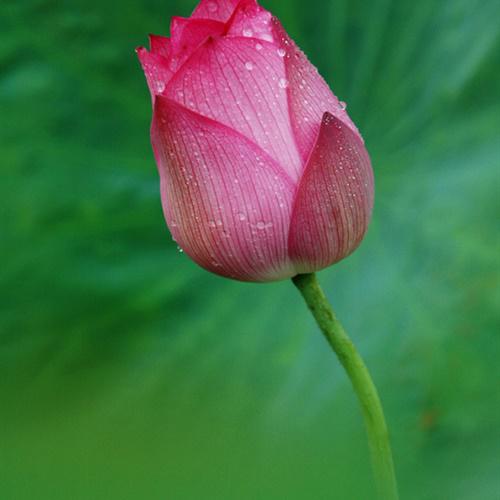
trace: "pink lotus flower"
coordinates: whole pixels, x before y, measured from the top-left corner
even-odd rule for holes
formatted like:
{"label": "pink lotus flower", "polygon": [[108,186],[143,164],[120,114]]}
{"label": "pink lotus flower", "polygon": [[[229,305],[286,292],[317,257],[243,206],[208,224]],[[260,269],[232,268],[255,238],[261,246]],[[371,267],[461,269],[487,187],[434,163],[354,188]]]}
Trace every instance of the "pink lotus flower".
{"label": "pink lotus flower", "polygon": [[253,0],[202,0],[190,18],[173,17],[171,24],[171,38],[150,36],[150,51],[139,47],[138,52],[150,89],[154,108],[151,133],[153,147],[160,174],[163,209],[173,238],[192,259],[209,271],[238,280],[264,282],[278,280],[322,269],[349,255],[360,243],[367,229],[373,204],[373,177],[370,160],[359,132],[325,82],[275,18]]}

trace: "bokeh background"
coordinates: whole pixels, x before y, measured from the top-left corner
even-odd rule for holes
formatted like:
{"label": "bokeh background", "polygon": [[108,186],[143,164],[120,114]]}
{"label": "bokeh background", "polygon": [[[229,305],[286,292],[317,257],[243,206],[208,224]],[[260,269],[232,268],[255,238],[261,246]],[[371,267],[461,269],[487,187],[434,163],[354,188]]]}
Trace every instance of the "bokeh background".
{"label": "bokeh background", "polygon": [[[165,226],[161,212],[156,169],[149,142],[150,100],[133,48],[147,42],[147,32],[167,34],[170,15],[189,15],[195,0],[21,0],[1,0],[0,11],[0,496],[1,500],[199,500],[309,499],[370,500],[374,498],[362,419],[347,380],[290,282],[250,286],[209,275],[179,253]],[[496,0],[287,0],[266,0],[263,4],[274,12],[347,104],[371,151],[378,184],[373,224],[359,252],[320,275],[326,291],[373,372],[380,389],[391,431],[403,500],[500,500],[500,299],[499,295],[500,133],[500,3]]]}

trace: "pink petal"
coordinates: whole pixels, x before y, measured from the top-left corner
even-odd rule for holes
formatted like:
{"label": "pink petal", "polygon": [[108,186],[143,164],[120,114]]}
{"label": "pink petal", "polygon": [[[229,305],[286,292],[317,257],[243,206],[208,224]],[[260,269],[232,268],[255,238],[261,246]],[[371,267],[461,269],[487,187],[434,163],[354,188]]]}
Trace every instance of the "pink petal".
{"label": "pink petal", "polygon": [[170,38],[158,35],[157,35],[149,34],[150,48],[150,52],[161,56],[167,59],[170,57],[170,50],[171,52],[170,43]]}
{"label": "pink petal", "polygon": [[267,42],[245,38],[227,38],[209,39],[203,46],[199,48],[172,79],[165,93],[168,97],[205,116],[211,118],[236,130],[253,141],[281,165],[290,177],[297,180],[302,170],[302,162],[297,149],[289,117],[283,58],[279,55],[275,46]]}
{"label": "pink petal", "polygon": [[156,100],[152,129],[152,142],[160,173],[163,205],[166,219],[173,237],[192,259],[208,270],[221,275],[245,281],[270,281],[295,275],[287,255],[287,240],[294,186],[276,163],[264,152],[240,134],[210,119],[203,117],[160,95]]}
{"label": "pink petal", "polygon": [[162,56],[156,53],[149,52],[145,48],[141,47],[136,50],[144,71],[153,102],[155,101],[155,96],[159,95],[165,90],[167,82],[169,81],[173,74],[167,65],[167,60]]}
{"label": "pink petal", "polygon": [[344,258],[358,247],[366,231],[372,211],[374,184],[370,160],[360,136],[341,120],[329,113],[324,113],[320,133],[298,188],[294,205],[289,240],[290,255],[298,271],[302,273],[315,271],[328,266]]}
{"label": "pink petal", "polygon": [[223,22],[226,22],[231,16],[239,0],[201,0],[199,4],[192,14],[191,18],[200,18],[211,19]]}
{"label": "pink petal", "polygon": [[171,21],[171,39],[172,51],[169,65],[172,70],[177,70],[205,40],[210,36],[217,36],[222,35],[225,29],[224,23],[212,20],[204,19],[190,19],[179,17],[173,17]]}
{"label": "pink petal", "polygon": [[272,17],[271,13],[259,6],[255,0],[241,0],[228,23],[227,30],[227,35],[232,36],[239,36],[250,37],[270,42],[273,42],[273,32]]}
{"label": "pink petal", "polygon": [[305,55],[296,45],[283,28],[277,19],[273,17],[274,36],[281,50],[286,53],[285,59],[286,77],[289,82],[288,91],[289,97],[291,121],[299,150],[303,160],[307,160],[318,135],[323,114],[326,110],[342,121],[357,134],[357,128],[350,119],[342,105],[313,65],[309,61]]}

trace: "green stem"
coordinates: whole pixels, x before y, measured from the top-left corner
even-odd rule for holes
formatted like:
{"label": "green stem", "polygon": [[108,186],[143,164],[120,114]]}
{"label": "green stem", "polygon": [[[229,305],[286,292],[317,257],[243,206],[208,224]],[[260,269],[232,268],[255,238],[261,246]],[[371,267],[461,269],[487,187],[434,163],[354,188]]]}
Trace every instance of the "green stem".
{"label": "green stem", "polygon": [[397,486],[388,432],[382,407],[378,393],[367,368],[358,352],[335,315],[317,279],[315,274],[297,275],[293,280],[295,286],[299,289],[315,319],[348,375],[361,405],[370,446],[372,463],[380,500],[398,500]]}

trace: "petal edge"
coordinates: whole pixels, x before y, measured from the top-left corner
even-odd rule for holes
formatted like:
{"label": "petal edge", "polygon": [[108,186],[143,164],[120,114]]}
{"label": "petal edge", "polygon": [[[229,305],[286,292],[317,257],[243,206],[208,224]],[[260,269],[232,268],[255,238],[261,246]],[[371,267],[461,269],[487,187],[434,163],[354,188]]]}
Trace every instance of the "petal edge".
{"label": "petal edge", "polygon": [[172,73],[168,67],[166,58],[156,53],[152,53],[143,47],[139,47],[136,51],[144,72],[150,92],[153,104],[154,104],[156,96],[162,93],[165,89],[168,82],[172,77]]}

